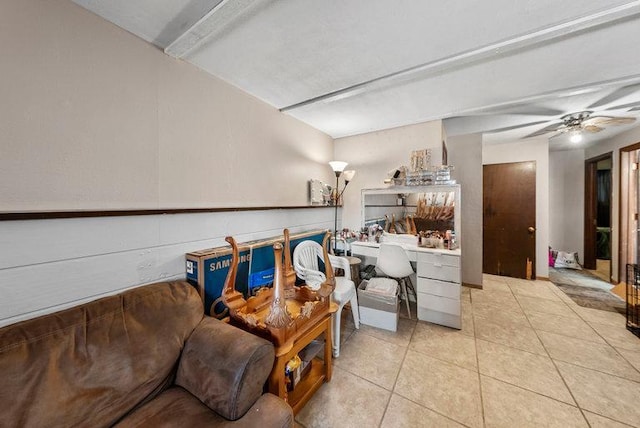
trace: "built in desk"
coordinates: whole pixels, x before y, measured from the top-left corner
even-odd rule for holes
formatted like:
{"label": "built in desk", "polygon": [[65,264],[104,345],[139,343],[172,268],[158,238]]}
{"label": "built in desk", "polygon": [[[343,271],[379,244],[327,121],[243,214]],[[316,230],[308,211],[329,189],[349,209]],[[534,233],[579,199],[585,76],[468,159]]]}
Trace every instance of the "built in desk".
{"label": "built in desk", "polygon": [[[403,247],[410,261],[416,263],[416,270],[417,282],[416,286],[418,319],[454,328],[460,329],[462,325],[461,314],[461,249],[450,250],[422,247],[415,244],[396,242],[389,242]],[[380,243],[359,241],[351,243],[351,249],[353,256],[378,258]]]}

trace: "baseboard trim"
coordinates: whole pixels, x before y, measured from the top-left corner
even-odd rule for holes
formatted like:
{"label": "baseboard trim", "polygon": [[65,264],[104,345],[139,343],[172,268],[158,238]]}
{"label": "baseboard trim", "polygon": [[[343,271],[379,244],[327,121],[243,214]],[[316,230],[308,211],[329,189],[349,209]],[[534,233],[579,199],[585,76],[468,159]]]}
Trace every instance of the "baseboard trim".
{"label": "baseboard trim", "polygon": [[475,284],[463,282],[462,285],[463,286],[471,288],[479,289],[483,289],[483,287],[484,286]]}

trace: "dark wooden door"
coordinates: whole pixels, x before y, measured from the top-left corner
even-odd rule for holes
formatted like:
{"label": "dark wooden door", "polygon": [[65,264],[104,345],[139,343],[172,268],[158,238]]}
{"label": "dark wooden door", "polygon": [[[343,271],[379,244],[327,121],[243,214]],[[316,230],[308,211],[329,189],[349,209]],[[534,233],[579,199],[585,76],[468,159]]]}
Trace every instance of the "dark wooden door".
{"label": "dark wooden door", "polygon": [[527,260],[530,260],[532,277],[535,278],[535,249],[536,203],[536,161],[487,165],[483,165],[483,269],[485,273],[526,279],[527,267]]}

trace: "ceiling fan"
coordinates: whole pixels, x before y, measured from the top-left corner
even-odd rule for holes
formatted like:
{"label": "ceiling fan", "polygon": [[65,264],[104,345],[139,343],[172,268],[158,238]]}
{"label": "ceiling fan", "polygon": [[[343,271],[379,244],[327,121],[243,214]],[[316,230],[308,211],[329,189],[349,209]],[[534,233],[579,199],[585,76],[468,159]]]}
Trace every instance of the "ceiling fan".
{"label": "ceiling fan", "polygon": [[[593,86],[588,88],[577,88],[561,93],[550,93],[531,100],[516,102],[479,110],[474,114],[454,117],[446,120],[452,134],[480,132],[486,135],[500,135],[508,131],[514,131],[525,127],[530,132],[537,127],[542,127],[530,134],[516,138],[527,138],[550,134],[548,139],[568,134],[573,142],[579,142],[585,134],[599,132],[612,125],[623,125],[635,122],[640,110],[640,83],[636,82],[629,85],[615,88]],[[575,110],[572,107],[586,106]]]}
{"label": "ceiling fan", "polygon": [[537,131],[526,136],[526,138],[544,135],[550,133],[555,133],[548,138],[553,138],[562,134],[569,133],[571,142],[580,142],[584,131],[591,133],[596,133],[602,131],[607,126],[629,124],[635,122],[635,117],[593,116],[593,111],[586,110],[578,112],[566,114],[560,117],[560,122],[555,122]]}

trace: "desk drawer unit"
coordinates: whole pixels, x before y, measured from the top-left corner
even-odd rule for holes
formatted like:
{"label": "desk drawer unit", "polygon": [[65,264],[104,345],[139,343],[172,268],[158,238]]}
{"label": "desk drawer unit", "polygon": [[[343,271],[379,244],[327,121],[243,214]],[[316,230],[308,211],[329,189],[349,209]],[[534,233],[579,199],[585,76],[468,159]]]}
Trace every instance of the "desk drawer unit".
{"label": "desk drawer unit", "polygon": [[459,267],[460,265],[460,258],[458,255],[454,255],[432,252],[434,253],[422,252],[418,252],[417,259],[418,263],[425,263],[429,264],[450,266]]}
{"label": "desk drawer unit", "polygon": [[424,293],[418,293],[418,301],[420,302],[419,307],[432,311],[436,311],[459,316],[461,313],[461,307],[460,300],[456,298],[452,298],[442,297]]}
{"label": "desk drawer unit", "polygon": [[417,292],[422,293],[430,294],[443,297],[458,299],[461,293],[460,283],[449,282],[433,279],[418,277],[417,280]]}
{"label": "desk drawer unit", "polygon": [[419,252],[417,256],[417,310],[419,319],[455,328],[461,328],[461,277],[460,256],[440,253]]}

